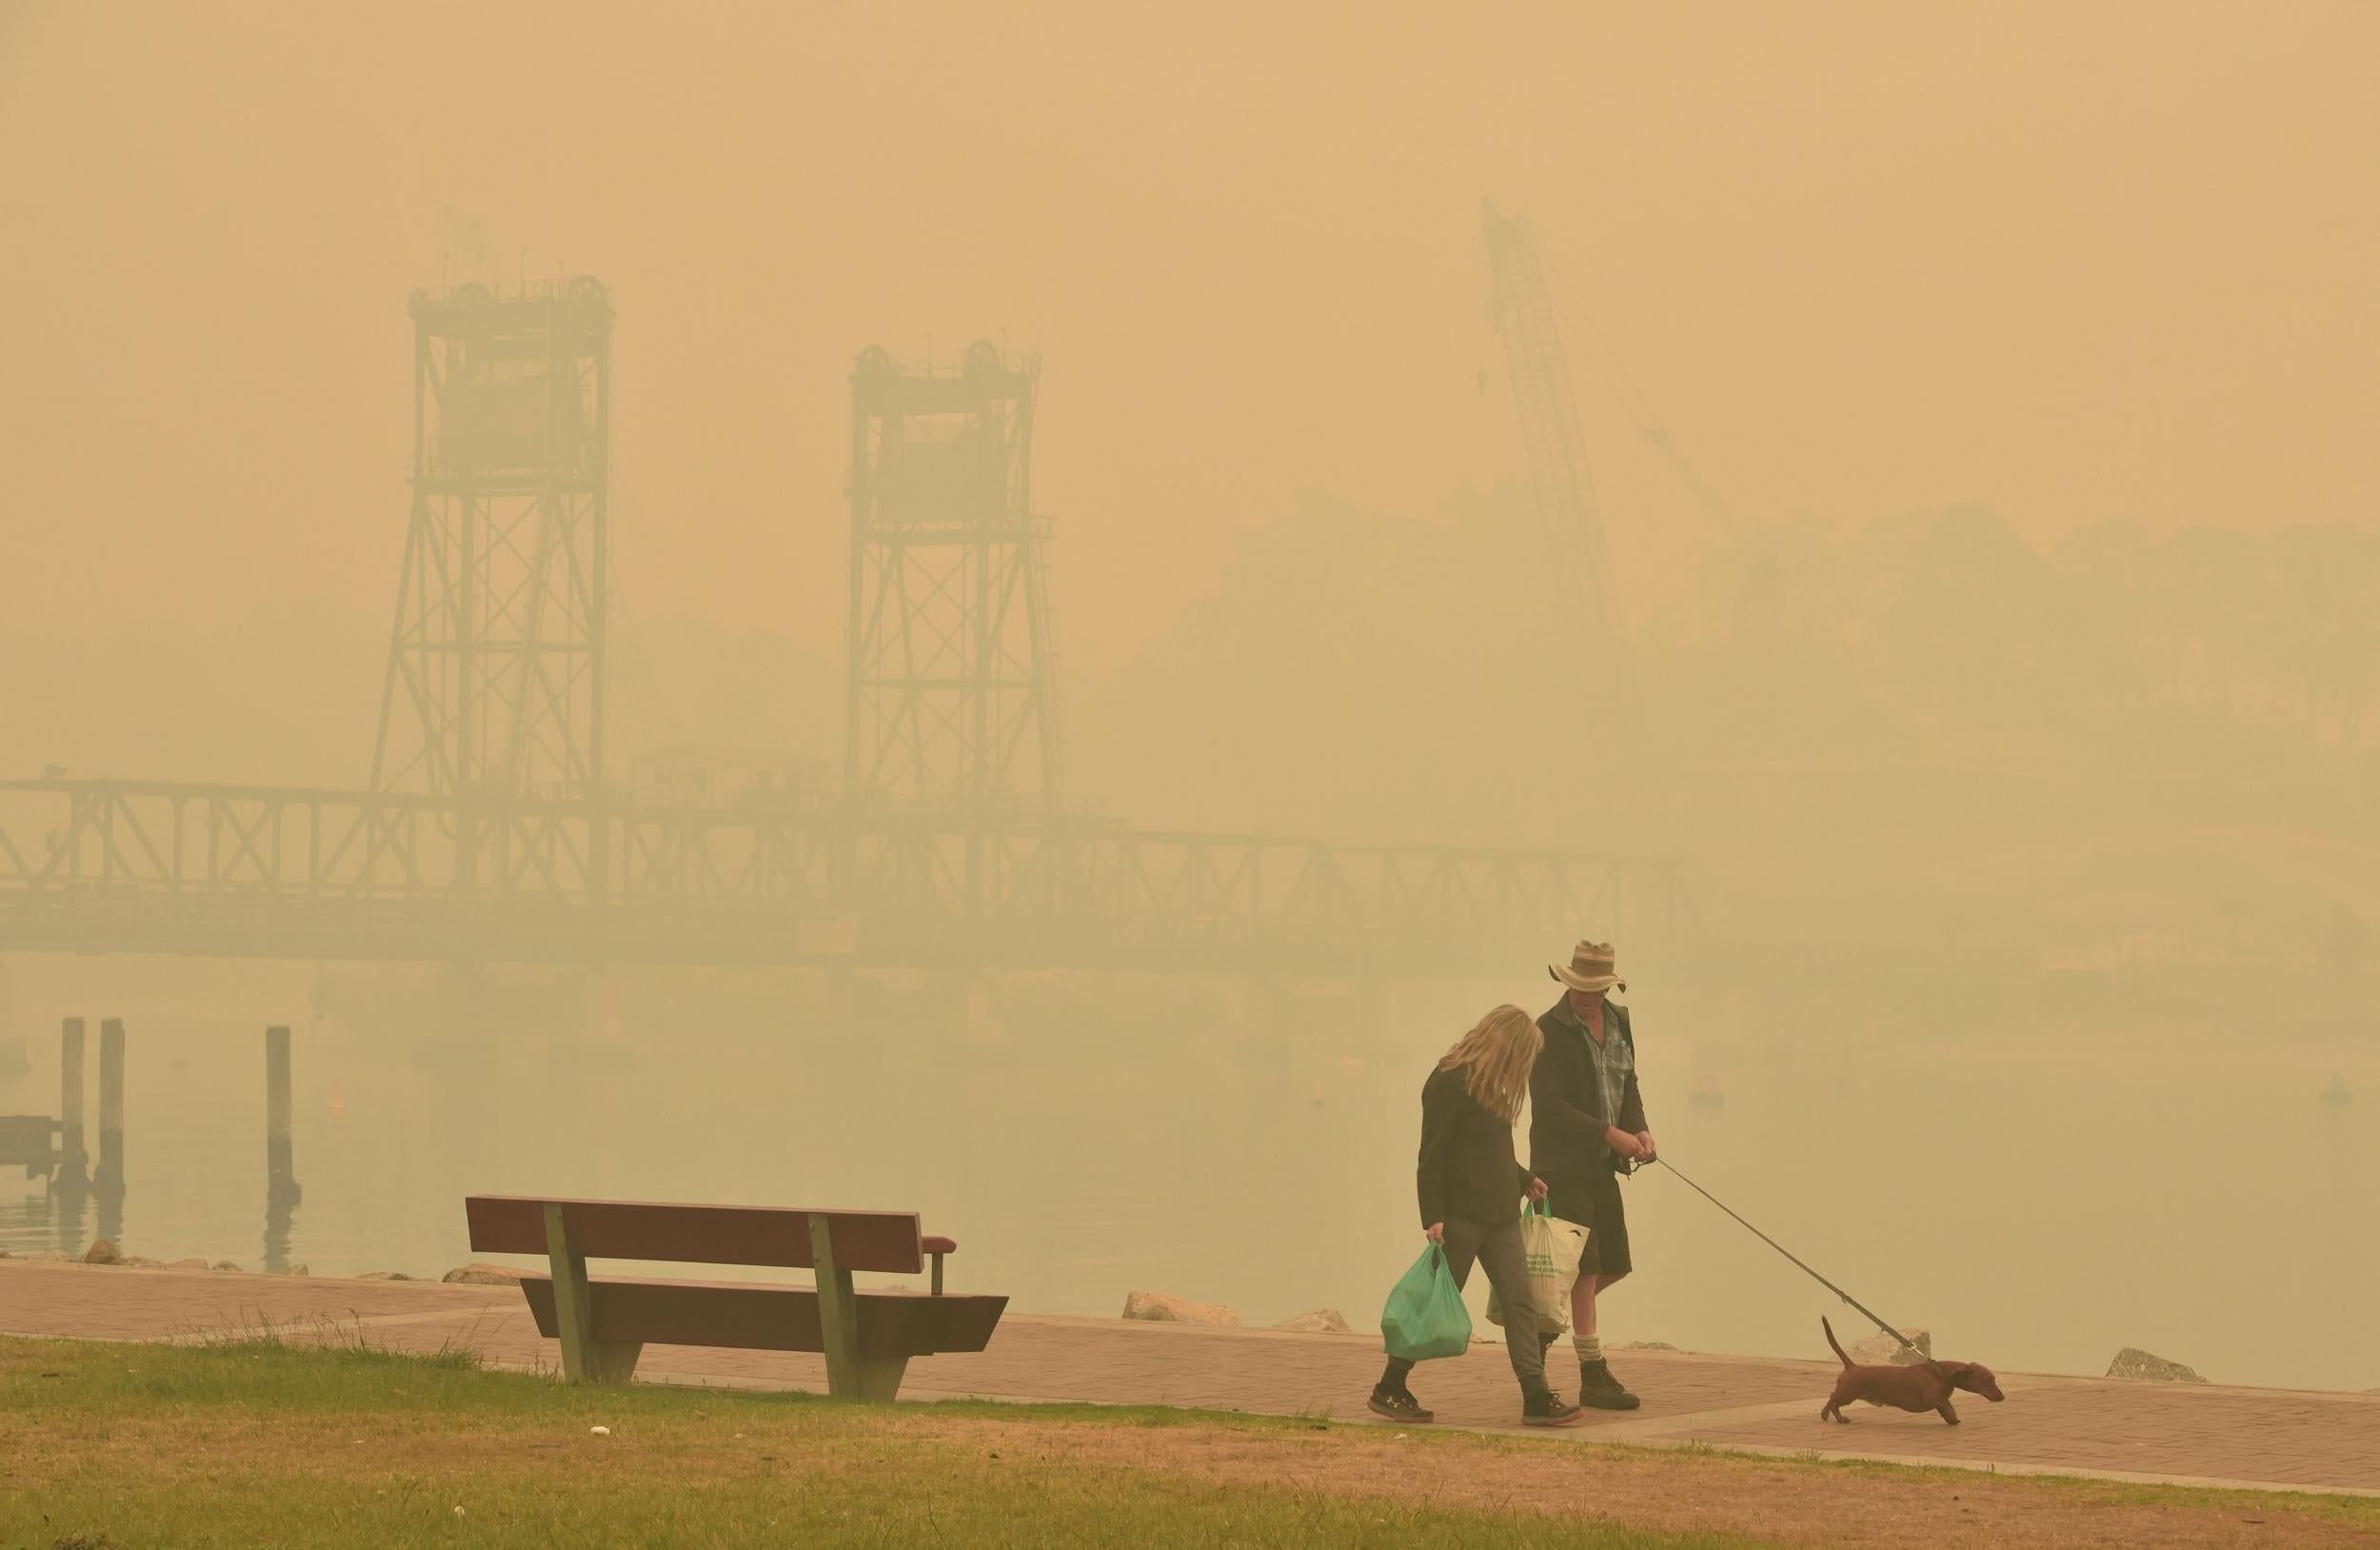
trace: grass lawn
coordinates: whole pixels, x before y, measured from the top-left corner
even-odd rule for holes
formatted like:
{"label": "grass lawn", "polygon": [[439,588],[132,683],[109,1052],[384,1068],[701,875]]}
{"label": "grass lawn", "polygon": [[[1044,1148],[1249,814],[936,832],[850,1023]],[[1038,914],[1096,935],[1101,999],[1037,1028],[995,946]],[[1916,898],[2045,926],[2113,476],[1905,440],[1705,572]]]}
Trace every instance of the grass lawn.
{"label": "grass lawn", "polygon": [[2230,1543],[2350,1544],[2380,1541],[2380,1502],[2148,1490],[1925,1471],[1820,1465],[1189,1412],[964,1403],[863,1407],[804,1396],[681,1388],[570,1389],[535,1375],[481,1370],[475,1360],[272,1341],[179,1346],[0,1340],[0,1550],[293,1545],[688,1546],[771,1544],[1560,1545],[1572,1550],[1762,1544]]}

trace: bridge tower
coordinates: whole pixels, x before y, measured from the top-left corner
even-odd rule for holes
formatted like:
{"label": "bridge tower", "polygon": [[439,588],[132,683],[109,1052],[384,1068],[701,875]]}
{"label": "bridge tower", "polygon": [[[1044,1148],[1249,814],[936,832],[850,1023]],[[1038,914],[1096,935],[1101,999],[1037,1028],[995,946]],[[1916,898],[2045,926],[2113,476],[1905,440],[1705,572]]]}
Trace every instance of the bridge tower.
{"label": "bridge tower", "polygon": [[412,506],[386,672],[371,785],[376,790],[421,790],[465,803],[483,796],[594,797],[604,782],[609,396],[613,311],[605,288],[590,275],[497,289],[478,283],[412,294],[408,309],[416,327]]}
{"label": "bridge tower", "polygon": [[853,801],[963,810],[980,823],[1001,813],[1049,811],[1059,793],[1059,745],[1048,596],[1048,523],[1030,509],[1031,444],[1040,366],[1038,355],[1010,356],[980,340],[955,363],[900,364],[878,347],[860,353],[853,368],[849,499],[851,527],[845,793]]}

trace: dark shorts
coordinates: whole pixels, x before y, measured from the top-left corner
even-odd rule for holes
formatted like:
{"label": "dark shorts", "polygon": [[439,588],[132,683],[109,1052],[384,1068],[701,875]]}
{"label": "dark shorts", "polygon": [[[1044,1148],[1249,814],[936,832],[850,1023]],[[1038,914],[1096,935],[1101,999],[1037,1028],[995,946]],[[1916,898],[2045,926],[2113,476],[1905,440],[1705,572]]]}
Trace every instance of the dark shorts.
{"label": "dark shorts", "polygon": [[1588,1226],[1589,1234],[1580,1264],[1580,1274],[1617,1278],[1634,1269],[1618,1177],[1608,1168],[1598,1167],[1583,1176],[1545,1175],[1549,1188],[1548,1206],[1554,1216]]}

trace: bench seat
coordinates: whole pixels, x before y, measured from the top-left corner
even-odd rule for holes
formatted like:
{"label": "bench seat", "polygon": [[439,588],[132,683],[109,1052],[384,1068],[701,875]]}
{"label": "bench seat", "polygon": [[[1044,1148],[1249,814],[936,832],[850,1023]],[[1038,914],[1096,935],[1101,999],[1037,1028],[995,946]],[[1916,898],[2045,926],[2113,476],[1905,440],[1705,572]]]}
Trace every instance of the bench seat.
{"label": "bench seat", "polygon": [[[823,1337],[817,1289],[802,1285],[662,1279],[589,1278],[591,1337],[599,1342],[649,1343],[820,1353]],[[868,1360],[983,1351],[1007,1303],[1005,1296],[936,1294],[895,1289],[855,1291],[859,1354]],[[558,1339],[560,1327],[550,1275],[524,1274],[520,1282],[542,1337]]]}
{"label": "bench seat", "polygon": [[[565,1381],[627,1381],[645,1343],[822,1353],[832,1396],[889,1401],[896,1397],[907,1361],[915,1356],[984,1350],[1007,1302],[1003,1296],[944,1295],[943,1259],[957,1251],[954,1240],[922,1232],[916,1213],[487,1195],[466,1198],[468,1241],[474,1253],[544,1254],[547,1272],[525,1274],[519,1282],[540,1334],[559,1341]],[[812,1270],[813,1285],[589,1276],[589,1258]],[[853,1273],[914,1275],[930,1271],[930,1290],[857,1288]]]}

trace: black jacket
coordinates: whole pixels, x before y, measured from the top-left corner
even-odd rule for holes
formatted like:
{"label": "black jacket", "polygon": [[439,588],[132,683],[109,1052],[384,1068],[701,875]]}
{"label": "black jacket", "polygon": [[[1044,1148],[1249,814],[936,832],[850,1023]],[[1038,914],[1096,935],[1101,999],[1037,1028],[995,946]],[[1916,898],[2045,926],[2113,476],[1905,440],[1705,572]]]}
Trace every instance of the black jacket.
{"label": "black jacket", "polygon": [[1454,1219],[1495,1225],[1514,1219],[1533,1177],[1518,1164],[1513,1144],[1514,1124],[1481,1106],[1466,1090],[1463,1069],[1435,1070],[1422,1090],[1422,1126],[1418,1166],[1418,1192],[1423,1227]]}
{"label": "black jacket", "polygon": [[1634,1044],[1627,1007],[1606,1002],[1606,1040],[1617,1039],[1628,1051],[1631,1063],[1618,1117],[1606,1117],[1586,1031],[1566,1009],[1566,998],[1537,1019],[1545,1044],[1533,1068],[1530,1086],[1533,1115],[1530,1138],[1533,1168],[1539,1177],[1582,1180],[1597,1170],[1614,1166],[1617,1160],[1604,1138],[1611,1124],[1632,1134],[1648,1129],[1634,1066]]}

